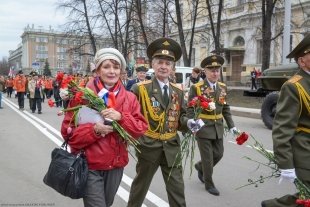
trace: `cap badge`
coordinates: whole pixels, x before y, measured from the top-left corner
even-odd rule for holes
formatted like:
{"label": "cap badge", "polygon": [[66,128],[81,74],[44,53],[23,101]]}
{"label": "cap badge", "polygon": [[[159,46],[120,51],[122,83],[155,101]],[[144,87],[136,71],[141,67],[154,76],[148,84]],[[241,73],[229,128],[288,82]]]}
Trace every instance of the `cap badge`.
{"label": "cap badge", "polygon": [[216,56],[212,56],[212,59],[215,60],[218,58]]}
{"label": "cap badge", "polygon": [[162,50],[162,54],[169,55],[169,51],[167,50]]}
{"label": "cap badge", "polygon": [[166,41],[162,43],[163,45],[168,46],[171,44],[166,40]]}
{"label": "cap badge", "polygon": [[217,66],[219,64],[216,62],[212,62],[212,66]]}

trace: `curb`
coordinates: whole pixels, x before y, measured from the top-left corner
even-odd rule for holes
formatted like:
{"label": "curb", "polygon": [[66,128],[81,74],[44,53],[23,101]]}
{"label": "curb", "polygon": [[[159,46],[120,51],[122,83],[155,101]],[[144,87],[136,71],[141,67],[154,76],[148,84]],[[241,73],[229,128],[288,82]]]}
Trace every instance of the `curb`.
{"label": "curb", "polygon": [[261,116],[260,109],[247,108],[239,107],[230,106],[230,110],[232,115],[237,116],[246,117],[250,118],[261,119]]}

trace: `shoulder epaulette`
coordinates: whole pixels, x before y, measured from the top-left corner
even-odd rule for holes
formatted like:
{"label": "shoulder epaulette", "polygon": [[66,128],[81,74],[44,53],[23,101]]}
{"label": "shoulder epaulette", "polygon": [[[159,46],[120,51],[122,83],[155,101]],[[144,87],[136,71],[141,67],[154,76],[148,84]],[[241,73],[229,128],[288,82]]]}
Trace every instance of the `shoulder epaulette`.
{"label": "shoulder epaulette", "polygon": [[181,89],[180,85],[170,82],[171,85],[180,90],[182,90],[182,87]]}
{"label": "shoulder epaulette", "polygon": [[218,84],[222,86],[226,86],[226,84],[222,82],[218,82]]}
{"label": "shoulder epaulette", "polygon": [[138,86],[148,84],[152,82],[152,80],[145,80],[147,81],[142,81],[137,83]]}
{"label": "shoulder epaulette", "polygon": [[303,77],[299,75],[295,75],[291,77],[287,82],[291,83],[295,83],[302,79]]}
{"label": "shoulder epaulette", "polygon": [[201,87],[200,86],[204,85],[204,81],[200,81],[194,85],[197,87]]}

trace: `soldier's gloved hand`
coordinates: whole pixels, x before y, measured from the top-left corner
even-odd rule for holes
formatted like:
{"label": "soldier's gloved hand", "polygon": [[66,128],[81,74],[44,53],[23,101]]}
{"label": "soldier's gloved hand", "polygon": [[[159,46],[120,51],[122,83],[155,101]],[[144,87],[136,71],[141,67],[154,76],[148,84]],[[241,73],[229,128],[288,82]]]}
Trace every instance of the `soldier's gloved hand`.
{"label": "soldier's gloved hand", "polygon": [[296,178],[297,178],[295,172],[295,168],[291,169],[280,169],[281,174],[280,177],[279,184],[284,180],[286,180],[292,183],[293,183]]}
{"label": "soldier's gloved hand", "polygon": [[199,131],[199,130],[203,125],[204,127],[204,122],[200,119],[196,120],[192,119],[190,119],[187,121],[187,125],[190,130],[195,133],[195,132]]}
{"label": "soldier's gloved hand", "polygon": [[230,133],[234,135],[236,135],[240,134],[240,131],[235,127],[234,127],[230,129]]}

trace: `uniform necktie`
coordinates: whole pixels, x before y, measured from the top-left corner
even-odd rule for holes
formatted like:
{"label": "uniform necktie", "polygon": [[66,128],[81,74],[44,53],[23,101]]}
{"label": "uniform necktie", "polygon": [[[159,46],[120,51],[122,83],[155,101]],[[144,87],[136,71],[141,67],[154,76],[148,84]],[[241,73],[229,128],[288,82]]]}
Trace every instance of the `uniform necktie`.
{"label": "uniform necktie", "polygon": [[165,85],[163,87],[164,91],[163,95],[163,99],[165,106],[168,106],[169,100],[168,93],[168,89],[167,91],[168,87],[169,86]]}

